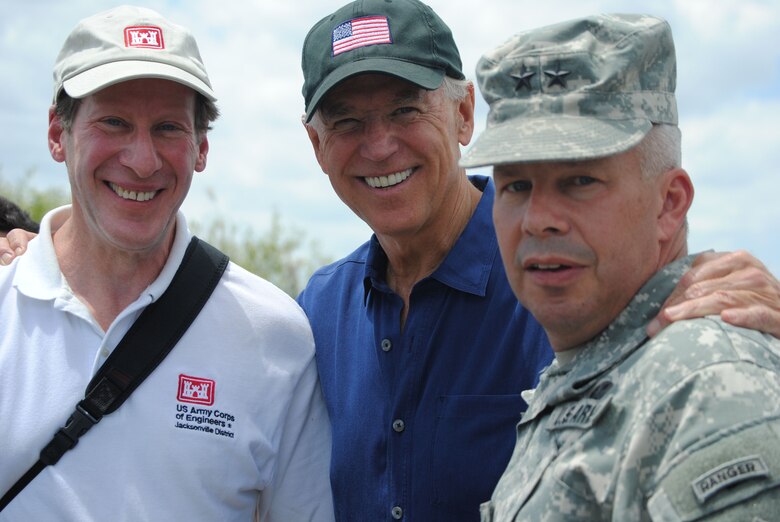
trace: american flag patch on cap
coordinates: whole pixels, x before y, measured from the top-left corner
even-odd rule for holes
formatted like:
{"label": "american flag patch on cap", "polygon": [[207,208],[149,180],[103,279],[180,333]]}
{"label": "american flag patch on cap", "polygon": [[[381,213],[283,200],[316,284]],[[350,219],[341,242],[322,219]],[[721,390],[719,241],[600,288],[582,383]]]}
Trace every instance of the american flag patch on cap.
{"label": "american flag patch on cap", "polygon": [[383,16],[367,16],[346,21],[334,28],[332,35],[332,44],[333,56],[352,50],[370,45],[383,44],[391,44],[392,40],[387,18]]}

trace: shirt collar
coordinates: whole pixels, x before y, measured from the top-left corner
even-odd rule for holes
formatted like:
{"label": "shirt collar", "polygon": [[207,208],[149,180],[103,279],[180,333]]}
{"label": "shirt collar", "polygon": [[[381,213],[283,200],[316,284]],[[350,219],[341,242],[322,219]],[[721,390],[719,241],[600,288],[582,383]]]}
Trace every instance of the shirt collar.
{"label": "shirt collar", "polygon": [[[475,211],[461,235],[443,261],[430,277],[454,289],[479,296],[485,296],[488,281],[498,250],[498,246],[492,221],[492,208],[494,197],[494,186],[491,178],[484,176],[469,176],[469,180],[483,193]],[[369,244],[364,277],[364,303],[372,287],[385,292],[391,292],[386,282],[387,257],[375,235],[372,235]]]}
{"label": "shirt collar", "polygon": [[[34,299],[51,300],[70,292],[67,282],[61,272],[54,248],[52,236],[70,216],[72,205],[67,205],[52,210],[45,215],[41,221],[39,233],[28,245],[27,253],[17,259],[18,266],[13,283],[20,293]],[[178,211],[176,218],[176,232],[171,251],[165,264],[159,275],[141,295],[148,295],[152,303],[167,289],[183,257],[191,236],[184,215]]]}

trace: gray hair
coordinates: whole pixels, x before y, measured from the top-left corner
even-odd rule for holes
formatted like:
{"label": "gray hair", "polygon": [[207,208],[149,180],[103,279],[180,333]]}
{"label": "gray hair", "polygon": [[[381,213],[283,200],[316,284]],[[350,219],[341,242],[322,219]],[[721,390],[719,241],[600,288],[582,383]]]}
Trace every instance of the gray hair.
{"label": "gray hair", "polygon": [[445,76],[440,87],[443,91],[446,97],[451,100],[459,101],[466,97],[468,93],[468,86],[472,83],[468,80],[461,80]]}
{"label": "gray hair", "polygon": [[[636,148],[639,154],[641,175],[644,179],[648,180],[672,169],[681,167],[681,133],[678,126],[669,124],[653,124],[651,129]],[[683,222],[683,227],[687,238],[689,231],[689,225],[687,215]]]}
{"label": "gray hair", "polygon": [[653,124],[651,129],[637,146],[642,174],[646,179],[681,166],[681,133],[677,125],[665,124]]}

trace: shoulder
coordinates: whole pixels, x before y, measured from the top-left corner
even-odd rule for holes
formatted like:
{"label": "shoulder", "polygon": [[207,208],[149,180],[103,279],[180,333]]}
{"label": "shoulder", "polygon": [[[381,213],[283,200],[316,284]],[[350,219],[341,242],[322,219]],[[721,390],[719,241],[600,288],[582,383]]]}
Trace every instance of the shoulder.
{"label": "shoulder", "polygon": [[298,298],[298,302],[306,309],[309,302],[318,301],[331,295],[342,293],[349,290],[362,289],[362,284],[365,274],[370,242],[366,242],[350,254],[341,259],[317,269],[312,275]]}
{"label": "shoulder", "polygon": [[684,371],[694,371],[713,364],[726,363],[748,362],[776,370],[780,364],[780,340],[760,332],[731,325],[726,323],[716,316],[708,317],[672,323],[648,343],[650,349],[643,352],[643,356],[648,359],[672,361]]}
{"label": "shoulder", "polygon": [[[727,507],[739,512],[737,517],[723,520],[742,520],[747,511],[739,511],[749,496],[764,491],[768,501],[777,484],[741,472],[760,461],[771,466],[780,465],[780,457],[774,449],[780,444],[777,406],[780,402],[780,341],[756,332],[728,325],[715,316],[673,323],[623,362],[619,388],[610,407],[615,408],[613,418],[625,424],[623,431],[611,426],[605,437],[611,440],[618,431],[624,432],[622,469],[629,477],[638,467],[643,470],[645,484],[640,487],[653,497],[647,507],[657,517],[661,513],[698,513],[703,516]],[[723,488],[706,489],[719,483],[727,475]],[[630,456],[641,455],[641,462]]]}
{"label": "shoulder", "polygon": [[370,242],[367,241],[351,253],[343,258],[321,267],[315,271],[311,277],[307,287],[314,283],[321,282],[333,277],[346,275],[357,271],[361,274],[367,262]]}
{"label": "shoulder", "polygon": [[251,335],[263,338],[274,337],[279,338],[284,337],[292,343],[294,339],[306,345],[311,343],[311,332],[306,315],[292,297],[268,281],[248,271],[235,263],[230,262],[207,305],[210,317],[214,323],[224,324],[226,329],[234,334],[244,329]]}
{"label": "shoulder", "polygon": [[[728,325],[716,316],[673,323],[625,359],[615,370],[613,376],[619,383],[625,400],[632,403],[637,412],[656,411],[670,401],[706,400],[709,395],[717,399],[713,404],[719,403],[718,389],[738,387],[749,380],[764,381],[780,370],[780,341],[758,332]],[[724,379],[729,382],[719,384]]]}

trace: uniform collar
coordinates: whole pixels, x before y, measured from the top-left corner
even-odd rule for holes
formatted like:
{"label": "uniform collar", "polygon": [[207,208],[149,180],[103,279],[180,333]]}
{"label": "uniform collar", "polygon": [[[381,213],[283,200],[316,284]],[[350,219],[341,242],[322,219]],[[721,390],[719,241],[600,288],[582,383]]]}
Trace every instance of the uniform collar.
{"label": "uniform collar", "polygon": [[[456,290],[476,295],[481,297],[485,296],[489,277],[498,252],[498,246],[492,221],[492,208],[494,197],[494,186],[491,178],[484,176],[469,176],[469,180],[483,193],[473,215],[453,247],[439,266],[430,277]],[[369,243],[364,279],[365,300],[372,288],[388,293],[391,292],[386,282],[387,257],[374,234]]]}
{"label": "uniform collar", "polygon": [[529,422],[549,407],[586,395],[592,386],[597,384],[599,376],[603,375],[619,364],[645,343],[648,339],[645,329],[647,325],[657,314],[665,300],[671,293],[684,273],[689,270],[695,256],[688,256],[665,266],[650,279],[633,298],[628,305],[606,329],[594,339],[577,347],[579,351],[571,362],[561,365],[555,360],[541,377],[540,382],[533,395],[533,399],[521,423]]}

